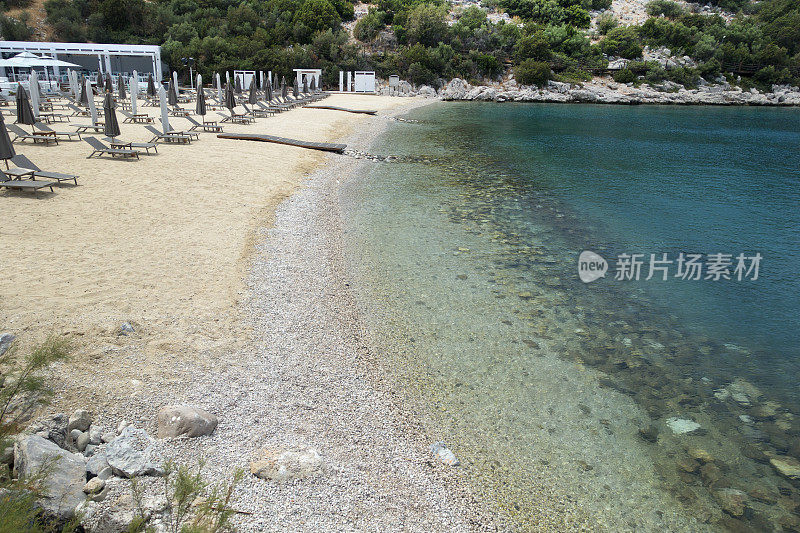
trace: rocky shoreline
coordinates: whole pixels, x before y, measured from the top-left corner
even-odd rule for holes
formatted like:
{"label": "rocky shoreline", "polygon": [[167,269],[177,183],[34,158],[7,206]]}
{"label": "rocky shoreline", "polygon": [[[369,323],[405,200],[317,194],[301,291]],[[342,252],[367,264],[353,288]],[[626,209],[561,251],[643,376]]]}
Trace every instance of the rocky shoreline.
{"label": "rocky shoreline", "polygon": [[617,83],[608,78],[595,78],[589,82],[575,84],[551,81],[543,88],[532,86],[520,86],[512,79],[504,82],[474,86],[456,77],[438,91],[428,86],[408,90],[404,95],[416,95],[450,101],[536,102],[545,103],[582,103],[636,105],[644,104],[665,105],[713,105],[736,106],[782,106],[787,107],[800,105],[800,88],[789,86],[773,86],[772,92],[746,91],[725,82],[702,85],[696,89],[687,89],[681,85],[669,82],[654,86],[643,84],[637,87],[631,84]]}
{"label": "rocky shoreline", "polygon": [[[103,410],[92,406],[69,415],[57,414],[38,419],[18,439],[16,449],[4,451],[3,461],[20,476],[55,458],[57,476],[46,483],[51,497],[42,503],[49,516],[62,522],[77,514],[85,531],[123,531],[139,515],[158,531],[170,530],[169,502],[165,498],[165,465],[172,463],[194,470],[203,462],[202,477],[210,484],[228,484],[236,470],[245,472],[232,495],[233,522],[238,531],[447,530],[496,530],[499,526],[459,483],[458,461],[445,445],[408,430],[416,427],[383,380],[380,365],[363,340],[359,317],[349,295],[349,280],[341,261],[339,212],[336,198],[341,177],[350,175],[363,158],[330,156],[302,189],[277,208],[274,227],[257,230],[256,248],[247,281],[250,296],[242,305],[243,320],[251,332],[247,347],[218,359],[167,364],[160,383],[149,382],[146,389]],[[391,123],[389,119],[425,102],[414,100],[363,126],[347,143],[362,150]],[[119,354],[118,365],[136,365],[141,356],[133,349]],[[139,328],[124,323],[119,334],[136,338]],[[86,377],[66,375],[65,387]]]}

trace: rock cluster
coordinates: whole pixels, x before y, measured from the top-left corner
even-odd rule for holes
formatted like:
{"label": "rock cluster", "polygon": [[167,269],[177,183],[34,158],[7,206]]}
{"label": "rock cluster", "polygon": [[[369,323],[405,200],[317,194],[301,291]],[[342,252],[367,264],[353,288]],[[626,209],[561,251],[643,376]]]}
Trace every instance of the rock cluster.
{"label": "rock cluster", "polygon": [[[159,452],[157,442],[143,430],[122,421],[114,431],[94,424],[91,414],[85,410],[77,410],[71,416],[57,414],[37,420],[16,438],[13,450],[2,451],[3,468],[13,467],[13,474],[20,478],[42,478],[43,495],[37,502],[49,518],[63,522],[74,516],[77,508],[84,510],[88,502],[98,502],[106,499],[109,483],[117,476],[124,478],[139,476],[163,475],[163,458]],[[209,434],[217,427],[217,417],[201,409],[189,406],[167,406],[158,413],[158,432],[160,437],[195,437]]]}
{"label": "rock cluster", "polygon": [[[463,80],[455,78],[436,94],[444,100],[535,102],[566,103],[652,104],[691,105],[738,105],[783,106],[800,105],[800,88],[787,86],[773,86],[772,92],[762,93],[754,89],[746,91],[725,83],[702,85],[696,89],[687,89],[680,85],[667,81],[655,86],[644,84],[638,87],[598,79],[584,84],[573,84],[551,81],[541,89],[534,86],[519,86],[512,80],[502,84],[472,86]],[[430,97],[430,90],[422,94],[421,89],[416,93]]]}

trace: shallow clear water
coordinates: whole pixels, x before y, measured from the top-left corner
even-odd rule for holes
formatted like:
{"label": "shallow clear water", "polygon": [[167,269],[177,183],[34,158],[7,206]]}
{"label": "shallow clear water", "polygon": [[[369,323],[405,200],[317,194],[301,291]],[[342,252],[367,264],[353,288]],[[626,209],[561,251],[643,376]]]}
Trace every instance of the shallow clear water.
{"label": "shallow clear water", "polygon": [[[475,490],[525,527],[542,527],[551,518],[535,507],[543,501],[570,517],[565,523],[598,527],[691,530],[701,527],[790,527],[800,496],[792,481],[770,464],[770,458],[790,461],[800,455],[797,381],[800,374],[798,262],[800,258],[800,111],[792,109],[639,107],[459,103],[433,105],[408,115],[419,123],[398,123],[371,148],[374,153],[399,155],[398,161],[372,165],[348,185],[343,203],[353,264],[362,275],[361,289],[379,348],[387,354],[404,389],[419,402],[427,433],[446,440],[461,457]],[[577,259],[581,250],[594,250],[613,262],[618,254],[738,253],[763,255],[758,280],[613,280],[613,274],[588,285],[578,280]],[[672,417],[696,421],[702,428],[691,434],[676,435],[667,424]],[[728,496],[741,489],[744,506],[731,508]],[[654,443],[638,434],[652,425],[659,435]],[[770,497],[752,496],[754,485]]]}

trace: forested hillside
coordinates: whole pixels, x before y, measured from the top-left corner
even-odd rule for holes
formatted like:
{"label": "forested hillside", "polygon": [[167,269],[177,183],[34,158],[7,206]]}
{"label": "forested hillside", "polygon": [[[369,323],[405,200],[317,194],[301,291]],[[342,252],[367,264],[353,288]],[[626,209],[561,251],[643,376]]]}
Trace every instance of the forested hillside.
{"label": "forested hillside", "polygon": [[[513,68],[519,83],[542,84],[548,79],[582,80],[608,65],[609,58],[632,59],[625,69],[615,73],[616,81],[634,83],[670,80],[692,88],[704,79],[717,81],[721,74],[742,86],[800,83],[800,0],[713,0],[717,6],[734,15],[725,17],[666,0],[654,0],[646,7],[651,17],[641,25],[621,26],[610,9],[612,0],[483,0],[482,4],[454,7],[440,0],[375,0],[356,22],[353,2],[343,0],[45,0],[47,37],[59,40],[159,44],[170,67],[185,75],[184,57],[195,57],[196,68],[205,75],[224,69],[263,69],[288,74],[293,67],[323,67],[328,85],[338,82],[337,70],[376,69],[381,77],[396,73],[416,84],[436,85],[455,76],[475,82],[500,78]],[[38,38],[43,32],[32,32],[24,10],[31,0],[6,0],[0,26],[4,39]],[[673,57],[689,56],[692,60],[673,66],[641,61],[643,46],[669,48]]]}

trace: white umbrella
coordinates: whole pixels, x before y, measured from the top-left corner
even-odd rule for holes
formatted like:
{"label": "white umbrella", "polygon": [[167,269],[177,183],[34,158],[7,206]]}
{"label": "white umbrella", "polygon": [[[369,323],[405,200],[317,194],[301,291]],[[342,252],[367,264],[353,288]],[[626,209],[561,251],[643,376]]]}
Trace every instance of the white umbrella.
{"label": "white umbrella", "polygon": [[161,118],[163,133],[168,133],[171,129],[168,118],[167,96],[165,91],[163,85],[161,85],[158,90],[161,112]]}
{"label": "white umbrella", "polygon": [[138,77],[136,71],[134,71],[133,75],[130,79],[130,85],[131,113],[135,115],[137,112],[137,104],[138,82]]}
{"label": "white umbrella", "polygon": [[36,71],[32,71],[29,80],[29,93],[30,91],[32,109],[35,117],[38,119],[39,115],[40,95],[40,89],[38,81],[38,75]]}
{"label": "white umbrella", "polygon": [[217,97],[217,98],[220,103],[223,99],[221,81],[219,73],[217,71],[216,75]]}
{"label": "white umbrella", "polygon": [[90,80],[88,78],[86,81],[86,86],[88,97],[88,102],[93,126],[97,126],[97,112],[94,100],[94,96]]}
{"label": "white umbrella", "polygon": [[175,89],[177,95],[178,92],[178,78],[176,70],[175,72],[174,70],[172,74],[173,76],[173,82]]}

